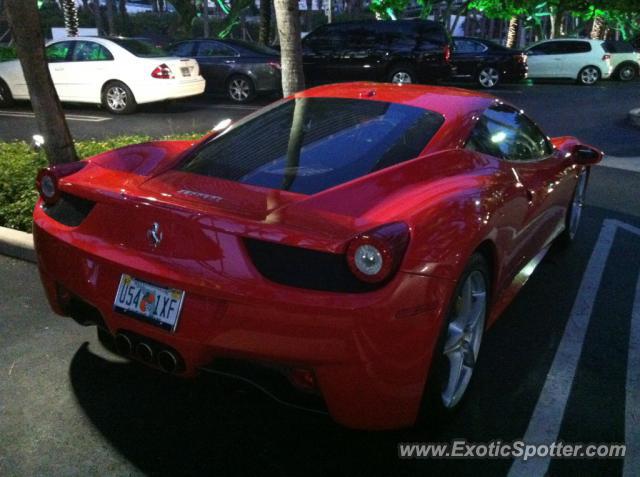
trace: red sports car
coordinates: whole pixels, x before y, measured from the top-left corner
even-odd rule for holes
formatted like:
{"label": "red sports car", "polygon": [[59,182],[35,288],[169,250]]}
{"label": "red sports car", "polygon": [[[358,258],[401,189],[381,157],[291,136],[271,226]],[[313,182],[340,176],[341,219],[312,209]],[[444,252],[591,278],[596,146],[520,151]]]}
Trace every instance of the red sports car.
{"label": "red sports car", "polygon": [[325,408],[338,423],[355,428],[380,429],[413,425],[422,409],[447,414],[459,405],[472,377],[483,334],[514,297],[554,240],[571,241],[578,226],[589,170],[603,154],[571,137],[549,139],[523,112],[491,96],[457,89],[404,85],[353,83],[313,88],[277,102],[229,126],[224,125],[198,142],[153,142],[110,151],[81,162],[44,169],[38,176],[39,201],[34,212],[34,235],[42,281],[53,310],[85,324],[96,324],[103,343],[112,338],[116,352],[170,373],[190,377],[207,370],[251,381],[281,401],[307,407]]}

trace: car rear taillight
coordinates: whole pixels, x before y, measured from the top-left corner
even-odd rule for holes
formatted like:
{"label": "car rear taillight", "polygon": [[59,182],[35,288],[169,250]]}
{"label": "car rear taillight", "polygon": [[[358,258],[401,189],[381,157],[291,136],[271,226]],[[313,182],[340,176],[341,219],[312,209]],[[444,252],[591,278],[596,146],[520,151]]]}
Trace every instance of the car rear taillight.
{"label": "car rear taillight", "polygon": [[84,168],[88,164],[84,161],[79,161],[57,165],[41,169],[37,174],[36,183],[36,187],[45,204],[51,205],[57,202],[60,196],[60,191],[58,185],[59,179],[75,173]]}
{"label": "car rear taillight", "polygon": [[382,226],[359,235],[352,239],[347,248],[346,258],[351,271],[359,280],[369,283],[380,283],[390,278],[397,270],[404,255],[409,239],[409,228],[405,223],[397,222]]}
{"label": "car rear taillight", "polygon": [[611,55],[609,54],[605,54],[604,56],[603,54],[602,61],[609,61],[611,59]]}
{"label": "car rear taillight", "polygon": [[514,59],[518,62],[520,63],[524,63],[526,60],[526,55],[522,54],[516,54],[518,55],[514,55]]}
{"label": "car rear taillight", "polygon": [[452,53],[452,49],[450,45],[448,44],[447,43],[444,47],[444,52],[443,50],[444,58],[445,62],[449,63],[451,60]]}
{"label": "car rear taillight", "polygon": [[281,69],[281,63],[273,61],[268,63],[268,65],[274,69],[280,71]]}
{"label": "car rear taillight", "polygon": [[173,79],[174,77],[173,73],[170,67],[163,63],[155,68],[150,75],[154,78],[161,79]]}

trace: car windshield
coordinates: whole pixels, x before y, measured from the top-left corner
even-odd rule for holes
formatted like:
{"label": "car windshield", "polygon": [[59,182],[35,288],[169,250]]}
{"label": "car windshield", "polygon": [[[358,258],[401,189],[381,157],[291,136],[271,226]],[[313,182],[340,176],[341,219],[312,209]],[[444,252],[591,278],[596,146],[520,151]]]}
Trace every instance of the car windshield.
{"label": "car windshield", "polygon": [[207,143],[178,167],[183,171],[247,184],[308,194],[312,194],[419,156],[445,120],[440,114],[420,108],[380,101],[332,98],[300,98],[279,103],[238,123]]}
{"label": "car windshield", "polygon": [[139,40],[141,39],[110,38],[110,40],[122,47],[137,57],[149,58],[169,56],[166,51],[156,46],[151,41]]}

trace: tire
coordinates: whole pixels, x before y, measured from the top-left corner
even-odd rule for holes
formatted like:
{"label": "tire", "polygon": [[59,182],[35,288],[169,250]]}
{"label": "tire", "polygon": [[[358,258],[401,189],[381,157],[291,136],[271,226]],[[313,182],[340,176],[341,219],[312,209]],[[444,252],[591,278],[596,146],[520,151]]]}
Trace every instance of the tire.
{"label": "tire", "polygon": [[14,104],[14,100],[11,92],[7,84],[2,80],[0,80],[0,107],[9,107]]}
{"label": "tire", "polygon": [[125,84],[119,81],[113,81],[104,86],[102,94],[102,104],[104,108],[112,114],[123,115],[134,113],[137,108],[137,103],[131,89]]}
{"label": "tire", "polygon": [[255,95],[255,87],[252,79],[244,75],[234,75],[229,78],[227,82],[227,94],[230,99],[238,103],[246,103],[254,99]]}
{"label": "tire", "polygon": [[601,77],[601,72],[597,67],[593,66],[586,66],[580,70],[577,78],[578,82],[582,85],[589,86],[595,85],[599,81]]}
{"label": "tire", "polygon": [[417,82],[417,76],[414,70],[411,66],[402,64],[392,67],[387,76],[387,81],[391,83],[398,84],[411,84]]}
{"label": "tire", "polygon": [[478,72],[476,78],[477,83],[483,88],[488,89],[493,88],[498,85],[501,79],[500,71],[496,67],[492,66],[483,66]]}
{"label": "tire", "polygon": [[589,171],[590,170],[586,169],[579,174],[578,179],[571,202],[570,202],[565,219],[565,230],[557,237],[557,242],[561,247],[565,248],[572,244],[574,240],[579,226],[586,193],[586,188],[588,183]]}
{"label": "tire", "polygon": [[621,64],[616,73],[616,78],[621,81],[626,82],[634,80],[638,75],[638,67],[632,63]]}
{"label": "tire", "polygon": [[[473,377],[486,324],[490,300],[490,274],[487,261],[481,253],[475,253],[470,259],[457,284],[443,324],[438,342],[432,358],[432,366],[424,393],[420,419],[431,426],[437,426],[442,419],[453,414],[460,408]],[[459,367],[460,372],[456,373],[455,367]]]}

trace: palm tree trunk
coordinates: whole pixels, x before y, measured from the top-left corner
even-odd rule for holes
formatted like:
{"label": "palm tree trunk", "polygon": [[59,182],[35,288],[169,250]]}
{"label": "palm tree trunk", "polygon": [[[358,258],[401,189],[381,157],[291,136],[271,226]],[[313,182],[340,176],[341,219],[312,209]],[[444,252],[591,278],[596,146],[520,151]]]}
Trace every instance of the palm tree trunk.
{"label": "palm tree trunk", "polygon": [[65,27],[67,32],[67,36],[72,37],[78,36],[79,21],[78,16],[77,6],[75,0],[62,0],[62,7],[64,18]]}
{"label": "palm tree trunk", "polygon": [[35,1],[14,0],[5,0],[5,7],[15,43],[17,52],[27,84],[39,131],[45,139],[44,148],[47,157],[50,164],[55,164],[76,161],[77,157],[74,146],[57,93],[53,84],[45,57],[44,42],[40,24],[39,12]]}
{"label": "palm tree trunk", "polygon": [[260,18],[259,37],[259,41],[261,44],[268,45],[270,40],[271,20],[271,12],[272,0],[260,0]]}
{"label": "palm tree trunk", "polygon": [[202,0],[202,4],[203,34],[204,38],[209,38],[210,34],[209,15],[208,0]]}
{"label": "palm tree trunk", "polygon": [[302,55],[301,34],[299,12],[298,4],[297,0],[275,0],[274,4],[275,8],[281,51],[282,79],[283,95],[288,96],[304,88],[304,79],[302,63]]}
{"label": "palm tree trunk", "polygon": [[92,0],[91,8],[95,16],[96,28],[98,30],[98,34],[101,35],[105,33],[103,22],[102,15],[99,3],[99,0]]}
{"label": "palm tree trunk", "polygon": [[509,48],[514,48],[517,42],[519,29],[519,20],[517,16],[512,16],[509,23],[506,46]]}
{"label": "palm tree trunk", "polygon": [[116,35],[115,19],[114,17],[115,11],[115,0],[106,0],[106,11],[107,15],[108,33],[111,37]]}

